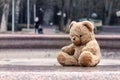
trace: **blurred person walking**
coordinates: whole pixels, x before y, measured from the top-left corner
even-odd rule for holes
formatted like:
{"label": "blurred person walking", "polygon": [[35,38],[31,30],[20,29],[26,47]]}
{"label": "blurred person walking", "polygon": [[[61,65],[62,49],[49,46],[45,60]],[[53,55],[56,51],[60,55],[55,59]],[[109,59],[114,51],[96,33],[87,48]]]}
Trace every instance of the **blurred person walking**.
{"label": "blurred person walking", "polygon": [[36,17],[35,20],[35,33],[38,33],[38,29],[40,25],[40,22],[38,17]]}

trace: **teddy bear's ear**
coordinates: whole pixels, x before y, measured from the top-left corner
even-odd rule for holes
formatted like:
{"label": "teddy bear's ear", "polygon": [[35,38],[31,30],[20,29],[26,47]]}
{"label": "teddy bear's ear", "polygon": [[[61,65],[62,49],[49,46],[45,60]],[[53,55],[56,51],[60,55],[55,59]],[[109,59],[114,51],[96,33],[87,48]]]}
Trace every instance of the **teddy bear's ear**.
{"label": "teddy bear's ear", "polygon": [[69,28],[70,30],[73,25],[74,24],[77,22],[73,21],[72,21],[69,26]]}
{"label": "teddy bear's ear", "polygon": [[91,33],[94,29],[94,26],[92,22],[88,21],[83,21],[82,24],[88,28]]}

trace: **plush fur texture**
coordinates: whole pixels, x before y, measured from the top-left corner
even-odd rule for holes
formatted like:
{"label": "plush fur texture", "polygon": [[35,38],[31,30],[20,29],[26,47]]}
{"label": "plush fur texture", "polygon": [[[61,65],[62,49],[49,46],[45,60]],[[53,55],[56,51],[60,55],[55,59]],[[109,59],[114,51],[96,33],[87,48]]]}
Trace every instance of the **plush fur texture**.
{"label": "plush fur texture", "polygon": [[88,21],[78,22],[73,21],[69,26],[70,32],[70,37],[72,44],[69,45],[62,48],[57,57],[58,62],[62,65],[65,66],[80,66],[89,67],[96,66],[100,61],[101,56],[100,49],[100,48],[95,38],[94,33],[94,27],[92,23]]}

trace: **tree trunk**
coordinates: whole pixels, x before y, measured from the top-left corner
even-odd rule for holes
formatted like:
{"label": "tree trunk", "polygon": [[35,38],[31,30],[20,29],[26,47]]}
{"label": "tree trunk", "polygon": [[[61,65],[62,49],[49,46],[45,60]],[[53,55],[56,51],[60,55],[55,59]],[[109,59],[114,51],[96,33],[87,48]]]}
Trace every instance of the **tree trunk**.
{"label": "tree trunk", "polygon": [[69,3],[69,11],[68,16],[67,27],[69,25],[72,19],[72,15],[73,7],[73,0],[70,0]]}
{"label": "tree trunk", "polygon": [[0,0],[0,26],[1,24],[2,16],[4,4],[3,5],[3,0]]}
{"label": "tree trunk", "polygon": [[9,1],[7,4],[6,2],[3,9],[3,13],[1,23],[1,32],[6,32],[7,30],[8,17],[9,13]]}
{"label": "tree trunk", "polygon": [[64,18],[65,6],[65,2],[66,1],[62,0],[62,7],[61,14],[60,23],[59,30],[62,30],[64,26]]}
{"label": "tree trunk", "polygon": [[19,16],[20,8],[20,4],[21,0],[16,0],[15,9],[15,31],[17,29],[17,25],[19,21]]}
{"label": "tree trunk", "polygon": [[[112,0],[110,1],[106,0],[105,7],[105,12],[106,10],[105,17],[106,17],[105,20],[105,24],[108,25],[109,25],[111,17],[112,9],[113,5],[113,1]],[[109,2],[110,2],[110,3],[109,4]]]}

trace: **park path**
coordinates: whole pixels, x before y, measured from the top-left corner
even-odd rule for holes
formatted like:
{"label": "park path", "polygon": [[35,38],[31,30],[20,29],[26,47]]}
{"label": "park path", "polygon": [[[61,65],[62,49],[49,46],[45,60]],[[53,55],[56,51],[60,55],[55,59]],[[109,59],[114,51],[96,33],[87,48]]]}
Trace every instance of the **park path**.
{"label": "park path", "polygon": [[22,31],[17,31],[13,33],[10,31],[6,32],[2,32],[1,31],[0,36],[9,35],[62,35],[66,34],[66,33],[56,30],[57,29],[53,26],[46,26],[48,27],[43,27],[43,34],[41,34],[35,33],[35,32],[34,28],[30,28],[28,31],[27,28],[23,28]]}

